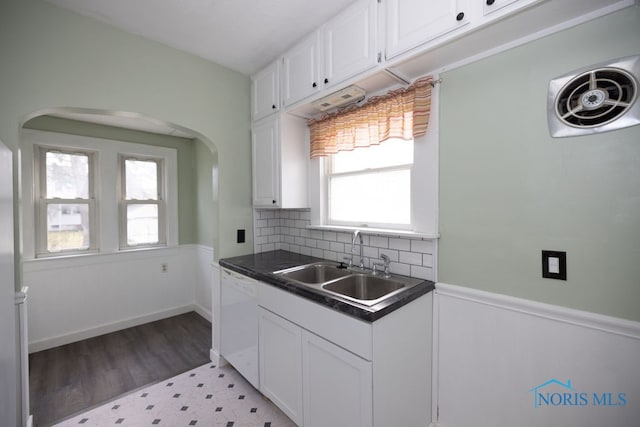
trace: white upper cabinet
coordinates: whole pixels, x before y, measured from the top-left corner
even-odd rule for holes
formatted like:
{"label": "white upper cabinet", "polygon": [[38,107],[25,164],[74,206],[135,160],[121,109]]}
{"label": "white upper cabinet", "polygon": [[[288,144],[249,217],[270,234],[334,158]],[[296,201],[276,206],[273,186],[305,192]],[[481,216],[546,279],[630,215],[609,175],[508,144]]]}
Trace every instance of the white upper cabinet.
{"label": "white upper cabinet", "polygon": [[280,73],[279,66],[281,61],[277,61],[260,71],[252,77],[251,111],[253,120],[258,120],[278,111],[280,107],[280,89],[279,85]]}
{"label": "white upper cabinet", "polygon": [[322,28],[322,39],[324,67],[321,75],[322,83],[326,86],[331,86],[368,69],[375,67],[378,61],[377,28],[378,12],[378,5],[377,0],[361,0],[356,3],[325,24]]}
{"label": "white upper cabinet", "polygon": [[305,208],[309,207],[307,192],[307,168],[309,152],[309,144],[306,132],[307,127],[304,120],[285,113],[279,113],[254,123],[252,127],[252,162],[253,206],[261,208]]}
{"label": "white upper cabinet", "polygon": [[386,59],[392,58],[412,48],[432,40],[441,35],[459,28],[467,24],[471,13],[468,0],[386,0]]}
{"label": "white upper cabinet", "polygon": [[279,171],[280,163],[280,149],[278,141],[280,133],[279,120],[269,118],[254,124],[252,128],[253,194],[253,202],[254,206],[268,207],[277,207],[280,199],[280,175]]}
{"label": "white upper cabinet", "polygon": [[321,85],[319,80],[320,64],[320,31],[315,31],[283,55],[282,78],[283,105],[288,106],[320,90]]}
{"label": "white upper cabinet", "polygon": [[500,9],[503,7],[518,1],[519,0],[483,0],[483,15],[487,15]]}

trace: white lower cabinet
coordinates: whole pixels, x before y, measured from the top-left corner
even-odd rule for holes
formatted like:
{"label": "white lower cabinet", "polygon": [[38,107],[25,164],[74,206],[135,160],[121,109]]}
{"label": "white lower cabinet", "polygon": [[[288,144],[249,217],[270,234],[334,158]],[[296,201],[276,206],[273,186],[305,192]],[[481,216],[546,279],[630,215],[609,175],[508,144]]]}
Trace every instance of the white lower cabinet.
{"label": "white lower cabinet", "polygon": [[302,329],[296,325],[264,309],[259,307],[259,333],[260,389],[262,393],[270,399],[288,416],[298,425],[302,425],[303,416],[302,407]]}
{"label": "white lower cabinet", "polygon": [[344,314],[272,286],[258,282],[259,326],[260,390],[299,426],[310,427],[387,427],[391,426],[424,427],[431,422],[431,402],[432,294],[427,294],[372,322],[366,322]]}
{"label": "white lower cabinet", "polygon": [[363,427],[371,426],[372,414],[372,374],[371,363],[307,331],[295,324],[260,307],[259,318],[260,374],[261,392],[270,399],[298,425],[324,427],[328,426]]}
{"label": "white lower cabinet", "polygon": [[303,395],[304,405],[304,427],[344,426],[349,427],[367,427],[372,425],[372,363],[365,360],[307,331],[303,331],[302,336]]}

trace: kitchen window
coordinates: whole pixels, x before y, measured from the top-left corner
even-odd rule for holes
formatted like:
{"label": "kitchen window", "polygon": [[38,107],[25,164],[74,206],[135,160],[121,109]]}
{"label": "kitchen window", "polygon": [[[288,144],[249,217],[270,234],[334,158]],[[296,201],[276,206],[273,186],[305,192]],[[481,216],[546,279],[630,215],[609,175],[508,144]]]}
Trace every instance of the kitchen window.
{"label": "kitchen window", "polygon": [[379,144],[355,149],[351,151],[341,151],[329,157],[326,162],[327,210],[328,224],[346,226],[408,229],[411,225],[411,180],[414,147],[413,140],[389,139]]}
{"label": "kitchen window", "polygon": [[35,184],[36,226],[36,246],[38,256],[42,256],[89,252],[97,250],[96,208],[95,173],[96,153],[91,151],[71,150],[40,146],[36,150],[36,180]]}
{"label": "kitchen window", "polygon": [[163,186],[163,164],[162,159],[146,158],[138,158],[120,155],[121,194],[120,201],[120,245],[122,249],[138,247],[162,245],[166,243],[164,220],[165,216]]}

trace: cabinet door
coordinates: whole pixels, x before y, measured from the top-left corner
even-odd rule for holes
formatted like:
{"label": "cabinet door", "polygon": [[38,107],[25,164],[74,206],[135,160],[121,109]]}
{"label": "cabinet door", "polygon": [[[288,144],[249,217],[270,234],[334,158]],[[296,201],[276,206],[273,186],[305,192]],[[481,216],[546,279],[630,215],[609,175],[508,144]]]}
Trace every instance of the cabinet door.
{"label": "cabinet door", "polygon": [[279,172],[280,168],[279,143],[279,127],[278,118],[275,116],[263,120],[254,124],[252,128],[252,158],[253,204],[257,207],[279,207],[279,202],[280,176]]}
{"label": "cabinet door", "polygon": [[301,342],[302,330],[296,325],[262,308],[259,308],[259,333],[260,391],[271,400],[288,416],[298,425],[302,425],[303,418],[302,401],[302,367]]}
{"label": "cabinet door", "polygon": [[266,68],[262,70],[252,77],[252,119],[257,120],[275,112],[279,110],[279,61],[276,61]]}
{"label": "cabinet door", "polygon": [[439,36],[462,26],[468,23],[469,12],[468,0],[388,0],[386,14],[387,30],[386,57],[391,58],[414,47],[434,39]]}
{"label": "cabinet door", "polygon": [[290,105],[318,91],[321,85],[319,81],[320,39],[320,31],[315,31],[283,56],[282,78],[283,92],[283,102],[285,106]]}
{"label": "cabinet door", "polygon": [[324,72],[321,78],[325,86],[332,85],[344,80],[376,65],[378,60],[377,33],[377,0],[361,0],[327,23],[322,29],[323,37],[323,48]]}
{"label": "cabinet door", "polygon": [[491,13],[501,8],[517,1],[518,0],[480,0],[483,1],[483,14],[486,15]]}
{"label": "cabinet door", "polygon": [[372,374],[372,367],[371,363],[309,332],[302,331],[304,418],[304,427],[324,427],[329,426],[360,427],[371,426],[373,417]]}

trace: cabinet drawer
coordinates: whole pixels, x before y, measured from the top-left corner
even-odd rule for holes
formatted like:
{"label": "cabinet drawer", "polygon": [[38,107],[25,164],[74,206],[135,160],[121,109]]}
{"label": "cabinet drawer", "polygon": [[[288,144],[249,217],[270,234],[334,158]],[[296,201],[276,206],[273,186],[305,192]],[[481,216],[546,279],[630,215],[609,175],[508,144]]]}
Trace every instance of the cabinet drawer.
{"label": "cabinet drawer", "polygon": [[267,284],[260,282],[258,288],[258,301],[259,305],[298,325],[359,356],[368,361],[372,361],[372,328],[371,324],[342,314]]}

